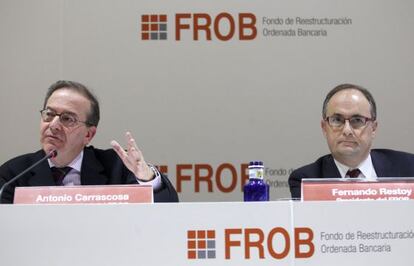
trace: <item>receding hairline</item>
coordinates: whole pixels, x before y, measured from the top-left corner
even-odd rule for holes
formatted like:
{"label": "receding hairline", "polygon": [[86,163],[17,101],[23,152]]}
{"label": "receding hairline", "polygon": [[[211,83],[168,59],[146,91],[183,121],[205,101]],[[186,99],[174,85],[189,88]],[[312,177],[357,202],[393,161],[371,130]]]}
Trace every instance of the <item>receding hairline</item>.
{"label": "receding hairline", "polygon": [[322,112],[322,116],[325,120],[327,111],[327,107],[333,97],[339,93],[339,92],[352,90],[359,91],[364,97],[367,101],[370,107],[370,111],[371,117],[375,121],[377,117],[376,104],[375,100],[373,96],[368,89],[358,85],[347,83],[343,84],[341,84],[330,90],[326,96],[324,101],[323,104]]}
{"label": "receding hairline", "polygon": [[76,93],[76,94],[81,96],[89,102],[91,102],[91,100],[83,93],[75,88],[71,87],[60,87],[52,92],[46,100],[45,104],[46,103],[47,103],[54,93],[61,91],[70,91]]}
{"label": "receding hairline", "polygon": [[48,89],[46,95],[43,105],[45,109],[47,103],[52,95],[57,91],[65,89],[71,91],[77,92],[78,94],[83,96],[89,103],[89,111],[87,115],[87,123],[91,126],[97,126],[99,122],[100,118],[100,113],[99,102],[96,95],[87,87],[83,84],[75,81],[63,80],[59,80],[52,84]]}

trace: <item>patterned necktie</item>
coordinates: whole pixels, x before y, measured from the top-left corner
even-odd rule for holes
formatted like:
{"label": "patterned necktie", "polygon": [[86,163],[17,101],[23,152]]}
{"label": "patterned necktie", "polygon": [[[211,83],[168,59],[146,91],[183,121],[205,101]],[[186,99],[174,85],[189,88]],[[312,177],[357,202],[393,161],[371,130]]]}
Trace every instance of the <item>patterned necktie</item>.
{"label": "patterned necktie", "polygon": [[356,178],[360,175],[361,171],[357,168],[358,169],[348,170],[348,171],[346,175],[350,177],[351,178]]}
{"label": "patterned necktie", "polygon": [[56,167],[52,167],[51,169],[53,178],[54,178],[55,184],[58,186],[62,186],[64,178],[68,172],[73,168],[69,167],[64,167],[60,168]]}

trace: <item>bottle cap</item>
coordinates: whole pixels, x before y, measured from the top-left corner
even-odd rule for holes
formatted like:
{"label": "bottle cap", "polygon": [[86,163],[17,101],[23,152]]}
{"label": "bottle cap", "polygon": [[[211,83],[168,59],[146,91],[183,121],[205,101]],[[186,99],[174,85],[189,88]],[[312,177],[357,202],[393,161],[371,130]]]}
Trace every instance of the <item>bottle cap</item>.
{"label": "bottle cap", "polygon": [[249,167],[263,167],[263,162],[261,161],[252,161],[249,163]]}

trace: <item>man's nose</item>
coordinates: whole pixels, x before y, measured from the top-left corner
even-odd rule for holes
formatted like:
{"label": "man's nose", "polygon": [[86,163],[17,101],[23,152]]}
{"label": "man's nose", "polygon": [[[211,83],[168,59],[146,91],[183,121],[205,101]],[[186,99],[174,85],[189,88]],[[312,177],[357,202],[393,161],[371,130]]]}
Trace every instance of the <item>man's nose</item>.
{"label": "man's nose", "polygon": [[352,135],[354,132],[352,127],[348,119],[346,120],[345,120],[343,128],[343,131],[344,135]]}
{"label": "man's nose", "polygon": [[53,119],[53,120],[49,122],[49,126],[52,130],[56,130],[60,129],[62,125],[61,125],[60,121],[60,117],[56,115]]}

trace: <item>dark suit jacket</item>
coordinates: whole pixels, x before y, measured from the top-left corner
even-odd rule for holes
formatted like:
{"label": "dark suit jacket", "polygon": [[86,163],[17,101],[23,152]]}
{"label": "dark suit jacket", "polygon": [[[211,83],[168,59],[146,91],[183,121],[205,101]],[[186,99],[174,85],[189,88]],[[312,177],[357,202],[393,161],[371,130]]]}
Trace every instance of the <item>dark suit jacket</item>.
{"label": "dark suit jacket", "polygon": [[[414,154],[391,150],[383,149],[373,149],[371,152],[371,157],[373,165],[378,177],[414,177]],[[330,154],[322,157],[313,163],[302,167],[292,172],[289,178],[289,185],[292,198],[301,198],[301,180],[304,178],[337,178],[341,177],[340,173],[336,166],[332,155]]]}
{"label": "dark suit jacket", "polygon": [[[123,184],[137,184],[135,176],[124,165],[116,153],[112,150],[102,150],[91,147],[85,147],[81,169],[81,185],[88,185]],[[14,189],[17,186],[53,186],[55,185],[49,165],[46,160],[23,176],[3,192],[3,203],[13,203]],[[36,152],[19,156],[3,164],[0,168],[0,186],[17,175],[36,162],[45,156],[45,152],[41,150]],[[177,202],[178,198],[177,193],[172,185],[166,176],[162,175],[162,186],[160,190],[154,192],[154,202]]]}

